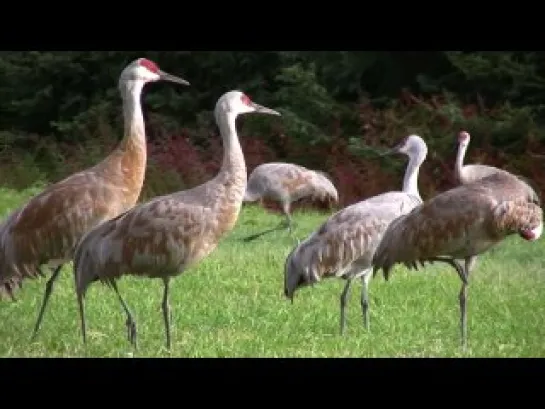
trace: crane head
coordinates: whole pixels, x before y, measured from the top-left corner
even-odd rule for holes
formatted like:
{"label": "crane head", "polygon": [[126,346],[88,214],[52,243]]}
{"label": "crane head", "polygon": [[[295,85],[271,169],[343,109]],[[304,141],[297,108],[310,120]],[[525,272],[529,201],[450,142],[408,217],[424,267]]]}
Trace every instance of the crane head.
{"label": "crane head", "polygon": [[301,247],[301,243],[299,239],[297,239],[297,244],[291,251],[286,258],[284,266],[284,296],[293,303],[295,292],[299,289],[313,284],[313,278],[310,276],[301,263],[300,255],[299,251]]}
{"label": "crane head", "polygon": [[542,234],[543,230],[543,223],[540,223],[538,226],[532,229],[522,229],[519,233],[521,237],[528,241],[534,241],[540,238]]}
{"label": "crane head", "polygon": [[155,62],[145,58],[139,58],[128,65],[123,71],[120,78],[120,83],[128,81],[140,81],[144,83],[159,81],[167,81],[189,86],[189,82],[177,76],[173,75],[161,70]]}
{"label": "crane head", "polygon": [[461,131],[458,135],[458,145],[464,146],[468,146],[470,141],[470,137],[469,133],[465,131]]}
{"label": "crane head", "polygon": [[280,116],[281,114],[274,110],[254,102],[244,93],[240,91],[234,90],[226,93],[220,97],[216,105],[215,111],[216,115],[220,112],[226,112],[237,115],[248,113],[255,113],[275,115]]}
{"label": "crane head", "polygon": [[406,137],[399,143],[397,145],[383,153],[379,156],[384,156],[399,153],[404,154],[410,157],[415,156],[427,156],[427,147],[424,141],[420,136],[414,134]]}

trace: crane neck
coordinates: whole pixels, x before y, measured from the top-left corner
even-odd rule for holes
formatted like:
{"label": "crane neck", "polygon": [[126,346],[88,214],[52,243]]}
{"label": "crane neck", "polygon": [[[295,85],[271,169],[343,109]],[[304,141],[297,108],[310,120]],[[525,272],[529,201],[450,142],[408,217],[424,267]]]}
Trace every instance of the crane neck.
{"label": "crane neck", "polygon": [[146,139],[144,121],[140,100],[142,90],[144,85],[144,81],[124,81],[119,84],[123,102],[124,132],[122,140],[110,155],[97,165],[96,169],[113,184],[122,188],[123,193],[122,208],[127,209],[133,206],[136,202],[143,186],[147,159],[146,146]]}
{"label": "crane neck", "polygon": [[418,188],[418,183],[419,169],[426,157],[427,153],[424,149],[424,151],[419,151],[415,154],[410,156],[409,162],[407,166],[403,181],[403,192],[416,196],[421,199]]}
{"label": "crane neck", "polygon": [[220,172],[237,173],[244,174],[244,178],[246,178],[246,164],[236,128],[236,120],[237,114],[232,112],[224,112],[216,115],[216,119],[222,139],[224,153],[222,165]]}
{"label": "crane neck", "polygon": [[124,131],[124,135],[119,148],[123,150],[138,148],[145,148],[146,142],[145,127],[143,114],[141,104],[141,95],[144,85],[144,81],[126,81],[120,84],[120,89],[123,102]]}
{"label": "crane neck", "polygon": [[455,165],[455,173],[459,180],[460,179],[462,174],[463,164],[464,158],[467,150],[468,144],[463,143],[459,143],[458,148]]}

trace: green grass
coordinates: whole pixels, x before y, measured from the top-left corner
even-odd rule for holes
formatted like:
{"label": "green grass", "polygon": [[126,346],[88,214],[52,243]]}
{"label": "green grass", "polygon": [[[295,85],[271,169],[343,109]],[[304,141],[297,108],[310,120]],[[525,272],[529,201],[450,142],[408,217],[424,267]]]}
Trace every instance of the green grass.
{"label": "green grass", "polygon": [[[397,265],[390,281],[385,283],[381,275],[370,283],[371,325],[369,334],[363,327],[359,303],[360,282],[354,284],[348,312],[347,332],[342,338],[339,334],[339,297],[344,281],[331,279],[297,292],[293,306],[283,297],[283,266],[285,258],[294,243],[286,231],[277,231],[249,243],[241,242],[242,237],[276,225],[280,217],[252,206],[245,207],[235,229],[208,259],[172,282],[171,295],[173,341],[172,356],[189,357],[495,357],[545,357],[545,272],[543,258],[544,242],[526,243],[514,236],[479,259],[470,282],[468,323],[469,349],[464,355],[460,348],[458,293],[461,283],[452,269],[437,264],[415,273]],[[135,314],[138,332],[138,350],[133,352],[126,338],[125,317],[113,291],[98,283],[93,284],[87,293],[86,304],[88,339],[87,348],[82,344],[70,265],[65,268],[56,285],[37,340],[30,343],[30,336],[42,298],[46,279],[27,280],[15,303],[5,301],[0,304],[0,356],[64,357],[77,356],[96,357],[167,356],[161,309],[162,283],[158,280],[141,279],[126,277],[119,282],[120,291]],[[296,234],[301,239],[327,218],[327,214],[299,213],[294,216],[298,223]],[[0,189],[0,214],[4,216],[36,190],[19,193]]]}

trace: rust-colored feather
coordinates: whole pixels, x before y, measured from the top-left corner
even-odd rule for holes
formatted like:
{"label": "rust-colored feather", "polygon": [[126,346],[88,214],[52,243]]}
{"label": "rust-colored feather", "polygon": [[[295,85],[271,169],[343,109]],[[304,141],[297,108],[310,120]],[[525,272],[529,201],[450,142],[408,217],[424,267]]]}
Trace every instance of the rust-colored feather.
{"label": "rust-colored feather", "polygon": [[[39,267],[44,263],[59,264],[68,261],[77,242],[83,234],[96,225],[130,208],[137,200],[143,181],[143,172],[145,160],[145,151],[137,154],[133,151],[127,151],[122,155],[116,152],[115,156],[93,168],[73,175],[47,188],[9,216],[0,227],[0,281],[3,285],[13,279],[16,283],[26,278],[36,278],[40,273]],[[131,178],[131,183],[127,185],[123,176],[125,165],[130,162],[135,165],[135,171]]]}
{"label": "rust-colored feather", "polygon": [[482,253],[498,243],[510,234],[537,227],[542,219],[542,210],[525,196],[526,188],[516,177],[508,174],[498,173],[467,185],[463,185],[440,194],[414,209],[412,212],[393,221],[386,231],[374,257],[375,272],[382,267],[386,276],[394,263],[403,263],[409,268],[416,268],[416,262],[423,262],[438,256],[448,256],[458,259],[462,259]]}
{"label": "rust-colored feather", "polygon": [[[40,268],[44,263],[53,266],[62,265],[71,259],[75,246],[83,234],[93,227],[129,209],[137,202],[144,180],[146,160],[145,130],[137,115],[142,112],[135,106],[140,102],[136,101],[124,105],[126,125],[124,137],[116,149],[101,162],[94,166],[70,176],[48,187],[6,218],[0,226],[0,286],[4,286],[10,295],[23,279],[36,277],[42,274]],[[139,99],[139,93],[133,96]]]}

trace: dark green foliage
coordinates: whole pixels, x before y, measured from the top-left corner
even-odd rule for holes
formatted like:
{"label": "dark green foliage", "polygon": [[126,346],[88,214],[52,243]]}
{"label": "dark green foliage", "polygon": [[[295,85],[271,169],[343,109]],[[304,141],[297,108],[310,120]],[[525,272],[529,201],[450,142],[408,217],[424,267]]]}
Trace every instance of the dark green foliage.
{"label": "dark green foliage", "polygon": [[[359,196],[386,188],[383,183],[398,184],[397,179],[381,179],[380,172],[402,172],[403,163],[386,163],[376,159],[376,152],[388,145],[392,145],[409,132],[420,133],[428,142],[432,153],[428,170],[432,192],[451,180],[445,169],[451,169],[456,132],[465,128],[473,135],[467,162],[481,161],[513,170],[535,179],[541,189],[545,188],[545,181],[538,180],[543,159],[526,160],[527,151],[543,154],[545,138],[545,52],[463,52],[295,51],[171,52],[139,51],[75,52],[0,52],[0,160],[10,168],[0,170],[6,184],[11,176],[18,173],[21,185],[40,178],[56,179],[97,161],[114,147],[121,135],[121,103],[117,87],[118,76],[125,65],[136,57],[144,56],[157,62],[162,69],[185,78],[193,85],[187,89],[161,83],[147,85],[143,101],[152,153],[150,166],[162,166],[180,174],[182,185],[196,183],[195,178],[204,179],[216,171],[222,155],[212,114],[217,98],[230,89],[241,89],[258,102],[280,110],[284,115],[279,122],[256,117],[240,118],[249,168],[265,160],[286,160],[325,170],[338,180],[350,180],[363,186]],[[202,166],[199,170],[168,164],[183,160],[168,151],[192,154],[196,158],[192,166]],[[37,167],[25,178],[13,167],[23,165]],[[177,149],[172,148],[181,138],[189,139]],[[345,203],[360,199],[346,196]],[[162,185],[150,179],[150,186]]]}

